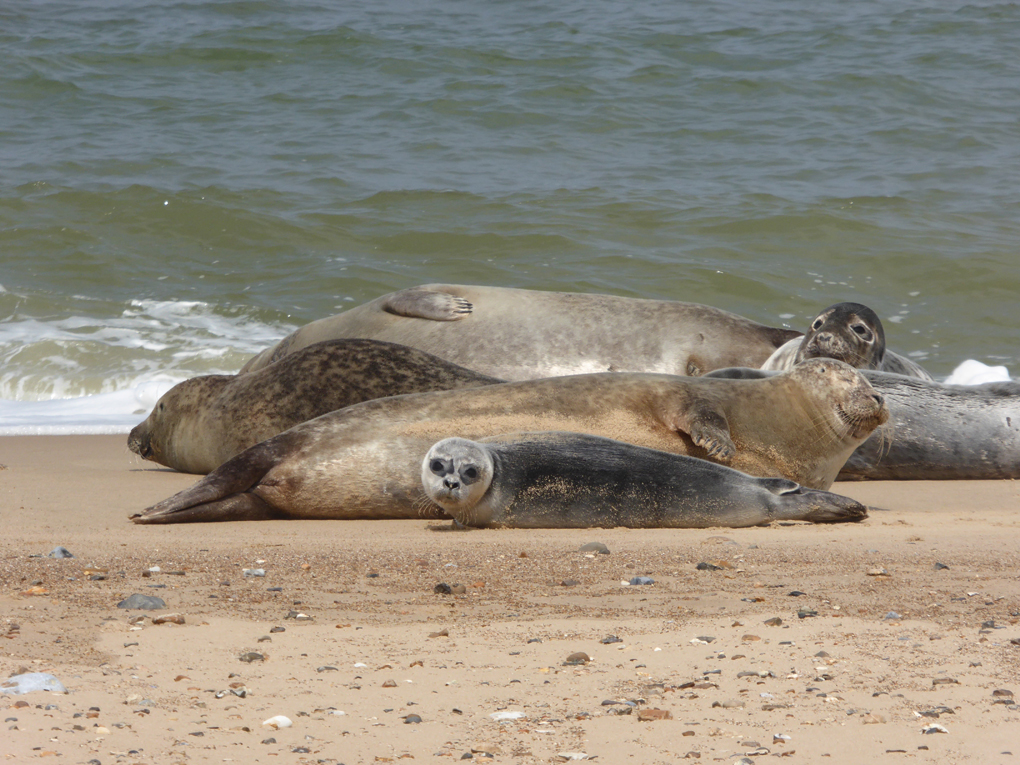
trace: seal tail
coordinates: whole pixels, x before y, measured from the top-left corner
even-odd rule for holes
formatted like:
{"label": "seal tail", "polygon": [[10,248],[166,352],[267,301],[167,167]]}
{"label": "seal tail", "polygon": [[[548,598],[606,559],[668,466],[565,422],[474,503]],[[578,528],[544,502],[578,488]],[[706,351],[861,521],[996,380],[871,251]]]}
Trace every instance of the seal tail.
{"label": "seal tail", "polygon": [[776,501],[773,507],[774,520],[798,520],[816,523],[860,522],[868,516],[868,510],[866,506],[850,498],[830,492],[808,488],[784,479],[766,479],[766,487],[776,495]]}
{"label": "seal tail", "polygon": [[228,461],[187,489],[130,517],[137,524],[160,524],[192,522],[247,520],[266,520],[281,517],[279,512],[250,491],[277,462],[277,443],[266,441],[252,447]]}

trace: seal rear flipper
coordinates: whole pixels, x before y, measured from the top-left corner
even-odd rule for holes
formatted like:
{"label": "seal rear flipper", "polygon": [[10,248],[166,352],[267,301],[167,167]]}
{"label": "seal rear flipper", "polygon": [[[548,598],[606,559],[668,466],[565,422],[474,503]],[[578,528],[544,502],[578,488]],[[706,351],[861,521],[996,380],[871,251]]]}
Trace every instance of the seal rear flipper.
{"label": "seal rear flipper", "polygon": [[764,479],[767,488],[777,495],[773,510],[774,520],[800,520],[815,523],[859,522],[867,518],[868,508],[855,500],[835,493],[807,488],[785,479]]}
{"label": "seal rear flipper", "polygon": [[[248,491],[261,481],[278,460],[277,452],[283,447],[279,437],[255,445],[229,460],[190,487],[130,517],[133,522],[143,524],[227,520],[247,520],[266,519],[279,516],[267,503]],[[226,515],[227,508],[236,509],[237,515]]]}
{"label": "seal rear flipper", "polygon": [[161,524],[199,522],[271,520],[286,517],[256,495],[249,492],[233,495],[225,499],[191,506],[179,510],[150,513],[155,507],[131,518],[133,522],[140,524]]}
{"label": "seal rear flipper", "polygon": [[461,319],[473,312],[473,305],[466,299],[446,293],[417,288],[410,288],[393,294],[383,302],[382,307],[385,311],[400,316],[438,321],[453,321]]}

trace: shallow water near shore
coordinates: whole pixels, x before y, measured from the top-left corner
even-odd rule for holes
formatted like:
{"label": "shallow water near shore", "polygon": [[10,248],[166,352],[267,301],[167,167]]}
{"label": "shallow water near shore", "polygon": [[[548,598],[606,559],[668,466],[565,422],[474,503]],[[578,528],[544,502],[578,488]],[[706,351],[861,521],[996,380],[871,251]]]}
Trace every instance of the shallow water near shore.
{"label": "shallow water near shore", "polygon": [[1016,370],[1020,345],[1015,298],[1020,292],[1020,6],[996,3],[933,7],[925,3],[720,4],[686,7],[650,1],[504,6],[470,2],[440,3],[426,13],[398,1],[342,8],[311,2],[269,3],[7,3],[0,13],[0,256],[0,424],[2,432],[119,432],[141,418],[163,389],[192,375],[235,371],[251,356],[298,326],[400,288],[428,282],[472,283],[693,301],[722,307],[761,322],[802,328],[819,309],[844,299],[867,303],[884,318],[889,346],[944,378],[966,357]]}

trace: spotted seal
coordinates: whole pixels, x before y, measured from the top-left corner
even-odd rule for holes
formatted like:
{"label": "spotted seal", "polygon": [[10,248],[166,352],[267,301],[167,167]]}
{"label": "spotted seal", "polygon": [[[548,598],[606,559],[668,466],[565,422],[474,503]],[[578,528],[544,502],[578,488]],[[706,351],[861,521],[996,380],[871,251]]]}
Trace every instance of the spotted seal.
{"label": "spotted seal", "polygon": [[473,370],[509,381],[609,371],[648,372],[694,376],[722,366],[759,366],[783,343],[801,334],[792,330],[765,326],[723,310],[691,303],[627,298],[607,295],[552,292],[477,286],[432,284],[397,291],[337,315],[307,324],[246,363],[241,373],[255,370],[315,341],[346,337],[362,337],[394,342],[418,348]]}
{"label": "spotted seal", "polygon": [[415,517],[426,500],[420,482],[421,458],[435,442],[451,436],[479,438],[502,433],[544,431],[585,432],[647,447],[706,458],[761,477],[783,476],[810,488],[827,489],[850,454],[888,415],[883,400],[856,370],[836,360],[820,359],[805,362],[789,372],[760,380],[710,380],[637,373],[583,375],[499,384],[470,389],[406,395],[364,402],[306,421],[235,456],[193,486],[133,517],[139,523],[280,518],[380,518]]}
{"label": "spotted seal", "polygon": [[756,478],[719,464],[590,435],[571,433],[541,433],[498,436],[475,441],[454,437],[432,445],[421,465],[422,486],[430,499],[460,523],[467,526],[529,528],[587,528],[594,527],[675,528],[742,527],[768,524],[773,521],[806,521],[820,523],[859,521],[867,516],[867,508],[854,500],[829,492],[807,489],[784,478]]}
{"label": "spotted seal", "polygon": [[759,368],[766,370],[785,370],[806,359],[822,357],[836,358],[860,369],[879,370],[933,381],[932,375],[914,362],[886,349],[884,330],[881,320],[873,310],[859,303],[843,302],[828,307],[812,321],[808,332],[801,338],[788,341],[771,355]]}
{"label": "spotted seal", "polygon": [[212,375],[193,378],[178,384],[162,396],[146,419],[129,433],[128,448],[141,457],[183,472],[207,473],[245,449],[309,419],[363,401],[395,395],[473,387],[503,381],[468,370],[427,353],[396,344],[362,339],[322,341],[301,349],[260,370],[246,375]]}

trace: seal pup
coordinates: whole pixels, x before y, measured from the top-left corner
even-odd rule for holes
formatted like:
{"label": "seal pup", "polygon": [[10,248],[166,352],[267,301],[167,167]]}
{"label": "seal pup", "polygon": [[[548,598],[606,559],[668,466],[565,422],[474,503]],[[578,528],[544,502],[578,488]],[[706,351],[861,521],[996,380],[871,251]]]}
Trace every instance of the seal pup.
{"label": "seal pup", "polygon": [[782,344],[802,334],[792,330],[765,326],[723,310],[692,303],[627,298],[606,295],[553,292],[478,286],[432,284],[401,290],[341,313],[306,325],[247,362],[240,372],[254,371],[302,347],[321,340],[348,337],[362,337],[394,342],[418,348],[470,369],[507,380],[519,380],[610,371],[647,372],[694,376],[724,366],[759,366]]}
{"label": "seal pup", "polygon": [[759,368],[766,370],[786,370],[808,358],[828,357],[838,359],[860,369],[879,370],[934,381],[929,373],[914,362],[886,349],[884,330],[881,320],[873,310],[859,303],[843,302],[831,306],[823,311],[813,320],[807,333],[801,338],[788,341],[771,355]]}
{"label": "seal pup", "polygon": [[363,401],[395,395],[473,387],[503,382],[497,379],[468,370],[427,353],[396,344],[364,339],[347,339],[317,342],[249,375],[206,375],[181,382],[162,396],[146,419],[129,433],[128,448],[141,457],[186,473],[207,473],[243,450],[309,419]]}
{"label": "seal pup", "polygon": [[435,442],[453,436],[479,438],[507,432],[562,431],[590,433],[646,447],[710,459],[761,477],[783,476],[810,488],[827,489],[850,454],[888,415],[883,400],[856,370],[836,360],[820,359],[805,362],[789,372],[760,380],[712,380],[634,373],[584,375],[508,383],[458,390],[398,396],[360,403],[304,422],[235,456],[193,486],[133,517],[138,523],[283,518],[417,518],[419,506],[433,507],[423,493],[420,478],[421,458]]}
{"label": "seal pup", "polygon": [[[850,457],[839,473],[838,480],[951,480],[1020,478],[1020,381],[993,382],[976,385],[951,385],[872,370],[861,370],[863,374],[886,401],[891,416]],[[704,379],[762,379],[779,373],[753,369],[725,369],[712,372]]]}
{"label": "seal pup", "polygon": [[634,528],[669,528],[748,527],[784,520],[823,523],[862,521],[867,515],[867,508],[854,500],[829,492],[807,489],[784,478],[757,478],[709,461],[631,445],[602,437],[572,433],[541,433],[494,436],[480,442],[454,437],[433,444],[421,464],[421,482],[428,497],[462,525],[482,527],[551,528],[629,527]]}

